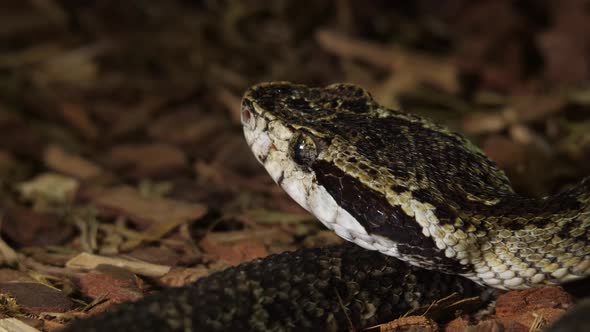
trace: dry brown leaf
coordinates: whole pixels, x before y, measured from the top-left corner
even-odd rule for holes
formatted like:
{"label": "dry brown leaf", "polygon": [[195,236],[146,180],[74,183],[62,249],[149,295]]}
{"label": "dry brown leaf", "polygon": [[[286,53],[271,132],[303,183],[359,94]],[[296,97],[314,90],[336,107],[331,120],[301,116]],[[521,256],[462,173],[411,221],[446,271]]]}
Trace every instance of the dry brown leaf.
{"label": "dry brown leaf", "polygon": [[200,245],[206,253],[210,254],[229,265],[237,265],[244,262],[252,260],[256,258],[268,256],[270,254],[261,240],[255,240],[250,238],[229,243],[226,240],[225,243],[216,241],[209,236],[208,236],[200,241]]}
{"label": "dry brown leaf", "polygon": [[22,311],[31,314],[38,314],[42,312],[66,312],[74,308],[73,302],[68,297],[66,293],[55,288],[38,282],[10,282],[0,284],[0,293],[9,295],[14,298]]}
{"label": "dry brown leaf", "polygon": [[414,89],[424,83],[435,86],[450,93],[457,93],[460,87],[458,79],[458,72],[455,66],[445,59],[409,51],[399,47],[385,46],[349,37],[334,31],[326,30],[319,30],[316,35],[317,40],[324,49],[345,58],[359,59],[364,61],[394,71],[385,82],[379,82],[375,87],[369,87],[376,100],[386,105],[392,106],[394,97],[400,94]]}
{"label": "dry brown leaf", "polygon": [[550,94],[540,94],[518,95],[512,97],[509,102],[510,106],[515,114],[513,116],[516,121],[529,122],[541,120],[562,111],[567,104],[568,98],[566,94],[558,91]]}
{"label": "dry brown leaf", "polygon": [[45,149],[43,158],[46,166],[50,169],[84,180],[95,178],[100,175],[103,171],[102,167],[77,155],[66,152],[61,146],[52,144]]}
{"label": "dry brown leaf", "polygon": [[5,266],[13,266],[19,263],[19,256],[17,252],[11,247],[2,239],[0,237],[0,264],[1,264]]}
{"label": "dry brown leaf", "polygon": [[87,253],[82,253],[69,260],[66,264],[66,268],[81,270],[94,270],[100,265],[111,265],[128,270],[139,275],[151,277],[160,277],[169,272],[171,268],[168,266],[149,263],[136,260],[129,260],[117,257],[110,257],[95,255]]}
{"label": "dry brown leaf", "polygon": [[528,16],[519,14],[510,1],[475,1],[441,7],[441,10],[449,10],[448,26],[453,36],[454,47],[452,48],[453,62],[457,64],[463,74],[477,77],[476,82],[484,88],[504,91],[517,88],[525,76],[524,65],[531,60],[531,52],[527,50],[531,26]]}
{"label": "dry brown leaf", "polygon": [[34,77],[37,82],[44,84],[57,82],[83,85],[96,81],[98,70],[95,62],[95,58],[110,48],[107,44],[94,44],[67,51],[53,56],[49,58],[38,67]]}
{"label": "dry brown leaf", "polygon": [[546,79],[551,85],[558,86],[572,86],[586,82],[590,77],[590,63],[588,60],[590,53],[590,39],[587,34],[580,34],[579,31],[587,31],[590,27],[590,17],[587,10],[587,3],[584,1],[566,1],[553,4],[554,19],[553,26],[543,33],[537,36],[537,42],[543,54],[545,62],[544,70]]}
{"label": "dry brown leaf", "polygon": [[187,284],[195,281],[202,277],[206,276],[210,273],[209,269],[203,266],[198,266],[193,268],[173,268],[170,272],[163,276],[159,279],[165,286],[170,287],[180,287]]}
{"label": "dry brown leaf", "polygon": [[336,54],[345,58],[354,58],[361,59],[384,69],[392,69],[394,61],[390,47],[377,44],[363,40],[353,38],[332,30],[323,29],[316,32],[316,38],[321,47],[328,51]]}
{"label": "dry brown leaf", "polygon": [[482,145],[482,148],[485,153],[491,160],[495,161],[498,166],[503,169],[515,168],[525,162],[525,157],[526,145],[524,145],[509,139],[501,135],[491,135],[486,138]]}
{"label": "dry brown leaf", "polygon": [[16,245],[28,247],[33,246],[41,246],[60,245],[73,236],[74,232],[72,225],[65,223],[57,214],[36,212],[22,207],[6,207],[3,212],[2,227],[2,234]]}
{"label": "dry brown leaf", "polygon": [[49,43],[45,44],[35,45],[25,49],[14,52],[3,52],[0,56],[0,68],[5,67],[15,67],[34,64],[43,61],[48,57],[55,56],[64,51],[63,48],[53,43]]}
{"label": "dry brown leaf", "polygon": [[[173,219],[169,219],[165,221],[154,223],[149,226],[141,232],[141,238],[131,239],[122,244],[120,248],[121,250],[126,251],[136,247],[142,242],[159,240],[174,229],[188,222],[186,218],[177,218]],[[208,208],[203,205],[199,205],[198,208],[194,210],[191,216],[191,220],[197,220],[203,217],[208,212]]]}
{"label": "dry brown leaf", "polygon": [[457,317],[450,322],[444,326],[444,332],[466,332],[468,327],[470,324],[469,320],[462,317]]}
{"label": "dry brown leaf", "polygon": [[1,176],[8,173],[12,170],[18,165],[17,161],[14,157],[13,155],[6,151],[0,150],[0,176]]}
{"label": "dry brown leaf", "polygon": [[508,106],[500,112],[492,113],[474,113],[466,116],[463,120],[462,128],[466,133],[477,134],[496,132],[503,130],[508,127],[517,124],[539,121],[562,111],[568,102],[567,94],[558,93],[543,95],[538,95],[534,94],[513,96],[508,102]]}
{"label": "dry brown leaf", "polygon": [[79,280],[80,287],[83,294],[93,299],[101,298],[111,300],[118,303],[137,300],[143,296],[142,291],[140,287],[139,280],[136,275],[125,269],[109,265],[100,265],[97,269],[83,275]]}
{"label": "dry brown leaf", "polygon": [[509,292],[501,295],[497,300],[496,305],[496,315],[499,317],[508,317],[528,311],[530,311],[542,308],[557,308],[566,309],[573,306],[573,301],[572,296],[563,290],[563,288],[556,286],[548,286],[546,287]]}
{"label": "dry brown leaf", "polygon": [[200,143],[226,128],[228,124],[225,119],[215,114],[205,114],[191,107],[186,109],[166,113],[154,121],[148,128],[148,132],[150,136],[158,140],[175,144],[183,144],[192,145]]}
{"label": "dry brown leaf", "polygon": [[110,150],[109,155],[110,160],[113,167],[123,170],[128,170],[133,175],[137,177],[149,177],[166,175],[181,171],[188,168],[188,162],[184,151],[175,146],[167,144],[157,143],[151,144],[147,143],[145,144],[124,144],[115,146]]}
{"label": "dry brown leaf", "polygon": [[379,325],[379,331],[384,332],[407,332],[411,331],[422,332],[438,332],[439,330],[438,325],[432,320],[424,316],[408,316],[406,317],[402,317],[391,322]]}
{"label": "dry brown leaf", "polygon": [[86,139],[92,141],[97,139],[99,135],[99,129],[91,119],[85,106],[81,104],[63,101],[65,102],[59,102],[56,110],[68,125],[75,129],[78,133],[80,135]]}
{"label": "dry brown leaf", "polygon": [[145,246],[141,246],[127,253],[127,256],[137,259],[156,264],[173,266],[177,265],[182,254],[166,246],[161,246],[147,245]]}
{"label": "dry brown leaf", "polygon": [[95,113],[111,124],[106,135],[107,136],[113,138],[124,136],[147,127],[152,119],[152,115],[158,110],[164,106],[170,97],[159,95],[152,95],[144,96],[142,100],[136,104],[130,105],[127,103],[106,103],[99,104],[99,107],[95,107]]}
{"label": "dry brown leaf", "polygon": [[[82,192],[80,195],[89,200],[98,207],[111,212],[124,216],[137,225],[144,228],[154,227],[154,234],[166,229],[172,225],[178,225],[196,220],[202,217],[207,210],[206,206],[196,203],[192,203],[163,198],[150,198],[142,197],[136,189],[130,187],[123,186],[107,189],[89,189]],[[164,226],[154,226],[161,223]]]}
{"label": "dry brown leaf", "polygon": [[470,114],[463,118],[462,123],[462,128],[465,133],[473,134],[492,133],[501,131],[509,125],[511,121],[506,115],[505,112],[500,112],[498,113],[476,113]]}

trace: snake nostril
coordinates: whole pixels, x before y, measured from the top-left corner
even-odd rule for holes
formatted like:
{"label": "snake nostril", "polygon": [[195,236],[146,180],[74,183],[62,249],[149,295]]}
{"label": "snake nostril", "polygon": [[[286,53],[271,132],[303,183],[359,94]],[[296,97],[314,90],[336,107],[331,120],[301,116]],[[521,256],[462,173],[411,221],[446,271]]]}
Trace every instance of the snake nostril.
{"label": "snake nostril", "polygon": [[241,119],[244,124],[246,124],[250,122],[251,120],[252,115],[251,115],[250,111],[246,109],[242,109],[241,112]]}
{"label": "snake nostril", "polygon": [[248,126],[251,127],[253,126],[254,116],[252,113],[251,108],[252,107],[250,103],[246,101],[245,100],[242,104],[241,111],[240,110],[241,117],[241,121],[244,126]]}

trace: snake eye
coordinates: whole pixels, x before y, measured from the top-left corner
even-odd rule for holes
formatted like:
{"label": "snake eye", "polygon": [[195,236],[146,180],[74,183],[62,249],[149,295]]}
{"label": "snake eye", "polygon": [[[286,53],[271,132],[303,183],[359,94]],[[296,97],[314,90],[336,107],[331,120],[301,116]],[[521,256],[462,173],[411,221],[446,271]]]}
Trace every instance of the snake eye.
{"label": "snake eye", "polygon": [[318,154],[318,149],[314,140],[308,135],[304,133],[298,133],[292,138],[290,146],[290,150],[291,158],[298,164],[302,166],[311,166],[316,159]]}

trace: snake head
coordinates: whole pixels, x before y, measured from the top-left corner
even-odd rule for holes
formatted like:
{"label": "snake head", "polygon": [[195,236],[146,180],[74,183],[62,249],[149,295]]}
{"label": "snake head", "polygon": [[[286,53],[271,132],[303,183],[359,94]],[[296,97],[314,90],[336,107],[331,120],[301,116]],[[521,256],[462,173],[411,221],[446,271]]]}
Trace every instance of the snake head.
{"label": "snake head", "polygon": [[351,84],[333,84],[323,88],[312,87],[286,82],[269,82],[255,85],[248,90],[244,95],[241,106],[241,120],[246,138],[259,162],[264,164],[271,150],[276,150],[288,152],[287,156],[299,167],[310,167],[325,148],[329,146],[335,136],[334,124],[351,123],[347,119],[354,121],[354,117],[375,115],[377,106],[368,92],[361,87]]}
{"label": "snake head", "polygon": [[302,117],[312,120],[331,115],[335,112],[350,113],[371,113],[376,105],[373,99],[368,91],[354,84],[340,83],[329,85],[323,88],[313,87],[287,82],[268,82],[258,84],[250,88],[244,95],[242,103],[243,116],[247,117],[249,112],[262,113],[269,113],[282,120],[290,123]]}

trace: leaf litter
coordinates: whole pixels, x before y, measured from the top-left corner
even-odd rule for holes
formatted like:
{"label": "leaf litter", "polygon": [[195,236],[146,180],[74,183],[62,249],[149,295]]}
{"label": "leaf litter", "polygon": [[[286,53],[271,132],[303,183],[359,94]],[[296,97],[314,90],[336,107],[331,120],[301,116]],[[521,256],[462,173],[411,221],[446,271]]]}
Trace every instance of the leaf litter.
{"label": "leaf litter", "polygon": [[[71,319],[105,309],[117,301],[103,294],[118,294],[117,300],[133,299],[166,286],[179,286],[224,267],[285,250],[337,243],[342,240],[324,228],[276,187],[253,158],[240,134],[239,105],[242,92],[253,83],[272,80],[288,80],[313,85],[349,82],[365,85],[382,104],[421,114],[466,134],[506,171],[519,192],[539,197],[559,190],[590,173],[590,77],[588,37],[581,33],[589,22],[585,1],[514,3],[507,0],[480,2],[461,0],[440,3],[427,0],[408,3],[337,1],[247,1],[233,2],[216,1],[193,3],[178,1],[142,3],[107,1],[88,3],[37,1],[3,4],[0,37],[0,201],[1,230],[0,253],[6,269],[0,270],[0,280],[19,290],[20,298],[2,290],[2,324],[9,330],[24,331],[23,322],[34,329],[54,331]],[[447,325],[491,329],[502,326],[527,330],[546,324],[567,307],[548,309],[519,307],[517,318],[486,318],[480,323],[465,314]],[[37,302],[40,307],[71,301],[73,310],[62,306],[61,312],[24,314],[27,296],[40,286],[53,295]],[[432,325],[429,317],[413,316],[418,324]],[[389,327],[412,324],[407,318]],[[535,310],[535,322],[523,316]],[[540,290],[539,298],[554,292]]]}

